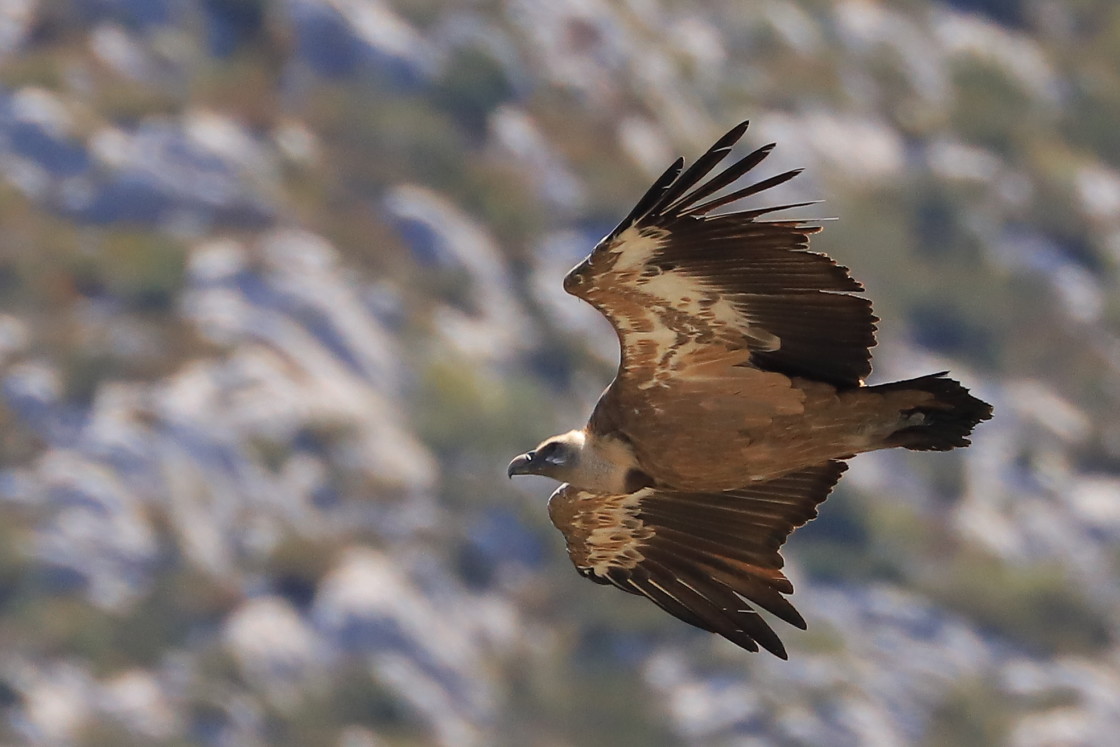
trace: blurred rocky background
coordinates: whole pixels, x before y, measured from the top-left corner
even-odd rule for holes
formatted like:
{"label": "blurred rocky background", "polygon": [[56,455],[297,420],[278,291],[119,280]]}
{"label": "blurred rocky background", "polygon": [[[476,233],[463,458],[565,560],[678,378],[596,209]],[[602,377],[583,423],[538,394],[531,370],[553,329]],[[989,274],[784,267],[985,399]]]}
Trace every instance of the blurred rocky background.
{"label": "blurred rocky background", "polygon": [[[0,743],[52,745],[1102,745],[1120,732],[1120,13],[1115,0],[93,0],[0,0]],[[827,199],[800,215],[837,218],[814,243],[854,270],[883,316],[874,382],[949,368],[997,409],[967,452],[862,455],[816,521],[795,535],[785,550],[809,632],[782,629],[792,660],[749,654],[670,618],[648,603],[580,580],[546,518],[547,481],[508,482],[506,461],[544,436],[579,425],[614,369],[615,341],[604,320],[561,290],[560,279],[678,153],[693,157],[744,117],[751,146],[778,141],[766,171],[808,167],[771,200]]]}

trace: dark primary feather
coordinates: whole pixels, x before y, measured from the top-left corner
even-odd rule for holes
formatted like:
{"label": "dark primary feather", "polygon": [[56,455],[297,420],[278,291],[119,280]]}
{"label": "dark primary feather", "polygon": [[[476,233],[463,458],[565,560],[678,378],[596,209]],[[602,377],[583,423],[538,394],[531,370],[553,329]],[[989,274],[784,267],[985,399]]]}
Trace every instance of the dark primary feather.
{"label": "dark primary feather", "polygon": [[[786,182],[801,173],[802,169],[795,169],[774,176],[719,198],[714,199],[706,203],[680,211],[682,215],[702,215],[728,204],[757,194]],[[691,195],[682,207],[687,207],[695,202],[695,196]],[[762,212],[770,212],[774,209],[768,209]]]}
{"label": "dark primary feather", "polygon": [[[772,142],[757,149],[717,175],[688,195],[687,203],[692,205],[728,186],[761,163],[777,145]],[[680,202],[666,206],[670,209],[677,209],[681,207]]]}
{"label": "dark primary feather", "polygon": [[611,236],[615,235],[623,228],[633,224],[645,217],[657,205],[662,203],[665,192],[677,179],[684,165],[683,157],[678,159],[668,167],[647,191],[631,211],[620,223]]}
{"label": "dark primary feather", "polygon": [[785,648],[769,624],[757,613],[752,604],[801,629],[806,622],[784,596],[794,590],[781,571],[783,560],[778,551],[791,532],[815,516],[818,504],[826,498],[847,465],[834,461],[736,490],[719,493],[693,493],[652,488],[639,491],[633,497],[602,495],[564,485],[552,496],[549,506],[550,517],[566,538],[573,563],[587,578],[644,596],[679,619],[722,636],[748,650],[757,651],[760,646],[784,659]]}
{"label": "dark primary feather", "polygon": [[[745,121],[733,128],[716,142],[713,146],[690,167],[681,174],[675,181],[662,195],[660,200],[651,209],[656,211],[663,207],[673,203],[702,179],[729,154],[734,146],[745,132],[749,123]],[[692,195],[684,199],[685,204],[692,203]]]}

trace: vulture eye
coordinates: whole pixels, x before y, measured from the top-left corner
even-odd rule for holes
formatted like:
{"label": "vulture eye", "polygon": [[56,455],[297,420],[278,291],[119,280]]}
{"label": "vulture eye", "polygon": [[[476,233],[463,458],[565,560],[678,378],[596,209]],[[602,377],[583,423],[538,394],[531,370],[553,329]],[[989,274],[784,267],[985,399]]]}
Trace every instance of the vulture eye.
{"label": "vulture eye", "polygon": [[537,453],[537,457],[549,463],[557,464],[564,462],[560,445],[555,442],[547,444],[539,449]]}

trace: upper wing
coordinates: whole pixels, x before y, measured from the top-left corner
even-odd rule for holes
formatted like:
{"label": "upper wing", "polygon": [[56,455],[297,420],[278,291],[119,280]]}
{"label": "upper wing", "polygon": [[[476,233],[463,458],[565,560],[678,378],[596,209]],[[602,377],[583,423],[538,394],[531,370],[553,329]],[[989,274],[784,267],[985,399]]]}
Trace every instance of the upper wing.
{"label": "upper wing", "polygon": [[759,221],[760,216],[798,204],[709,216],[713,210],[792,179],[800,170],[786,172],[718,197],[714,196],[758,165],[775,146],[765,145],[701,184],[746,131],[745,121],[719,140],[704,156],[682,173],[683,160],[679,160],[659,178],[628,216],[564,280],[564,289],[596,306],[613,324],[621,340],[623,355],[621,374],[640,386],[673,369],[673,349],[690,342],[750,350],[749,364],[761,369],[820,380],[840,386],[856,386],[870,373],[870,347],[874,345],[875,319],[868,299],[850,294],[863,289],[844,268],[825,255],[807,251],[809,235],[821,229],[795,220]]}
{"label": "upper wing", "polygon": [[563,485],[554,493],[549,502],[549,517],[565,536],[572,561],[583,576],[645,596],[677,618],[717,634],[752,652],[760,646],[785,659],[785,647],[765,620],[747,602],[751,603],[804,630],[804,619],[782,595],[792,593],[793,587],[781,571],[784,562],[778,550],[792,531],[817,515],[817,505],[825,499],[847,466],[841,462],[830,462],[744,488],[715,494],[677,492],[648,488],[624,496],[595,493]]}

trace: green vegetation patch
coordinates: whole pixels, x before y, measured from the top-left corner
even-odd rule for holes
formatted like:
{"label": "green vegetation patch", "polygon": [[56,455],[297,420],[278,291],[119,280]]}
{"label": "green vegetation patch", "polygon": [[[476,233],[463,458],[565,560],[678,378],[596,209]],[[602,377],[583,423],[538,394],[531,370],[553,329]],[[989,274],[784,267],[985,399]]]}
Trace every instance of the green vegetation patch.
{"label": "green vegetation patch", "polygon": [[1088,654],[1111,644],[1111,622],[1068,577],[1068,572],[1057,564],[1011,565],[974,552],[962,552],[949,562],[929,571],[919,585],[932,599],[965,615],[979,625],[1041,654]]}

